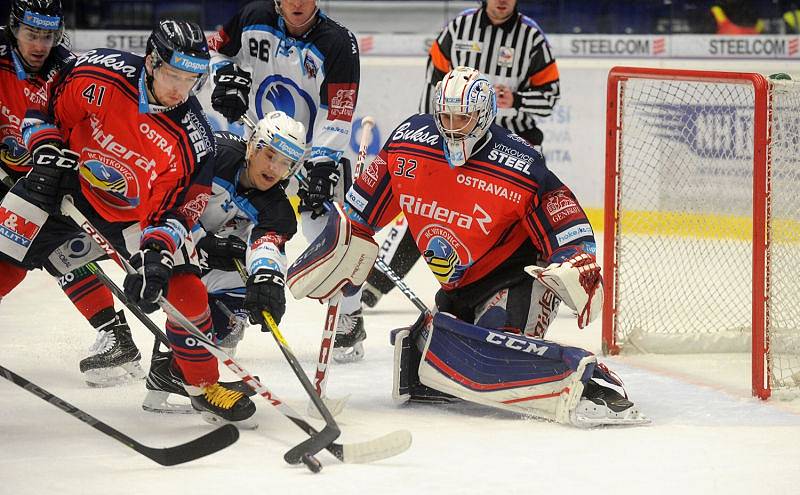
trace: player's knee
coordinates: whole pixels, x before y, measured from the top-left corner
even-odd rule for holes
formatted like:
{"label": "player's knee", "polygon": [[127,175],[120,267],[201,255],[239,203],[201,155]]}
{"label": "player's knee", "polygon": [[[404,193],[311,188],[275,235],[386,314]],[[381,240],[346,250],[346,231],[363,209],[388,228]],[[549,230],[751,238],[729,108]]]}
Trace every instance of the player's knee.
{"label": "player's knee", "polygon": [[208,309],[208,297],[205,286],[197,275],[190,273],[179,273],[172,276],[170,279],[167,292],[167,300],[181,312],[188,317],[192,318],[205,313]]}
{"label": "player's knee", "polygon": [[10,293],[16,286],[20,284],[25,277],[27,273],[25,269],[4,261],[0,261],[0,298],[1,298]]}

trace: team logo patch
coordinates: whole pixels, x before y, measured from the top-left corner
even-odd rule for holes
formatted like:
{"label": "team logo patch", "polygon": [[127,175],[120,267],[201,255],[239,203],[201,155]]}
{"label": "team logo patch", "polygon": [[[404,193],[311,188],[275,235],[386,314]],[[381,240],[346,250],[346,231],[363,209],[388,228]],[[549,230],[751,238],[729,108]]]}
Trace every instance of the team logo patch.
{"label": "team logo patch", "polygon": [[316,64],[314,60],[309,53],[307,53],[303,63],[304,68],[306,76],[311,79],[315,79],[317,75],[318,69]]}
{"label": "team logo patch", "polygon": [[514,58],[515,49],[512,47],[505,47],[503,46],[499,49],[497,61],[498,65],[508,67],[512,66]]}
{"label": "team logo patch", "polygon": [[137,207],[141,200],[139,196],[140,188],[135,174],[124,165],[98,152],[89,150],[80,169],[80,175],[95,192],[100,199],[113,207],[121,209],[131,209]]}
{"label": "team logo patch", "polygon": [[561,188],[554,191],[544,196],[543,201],[543,206],[549,217],[551,224],[555,225],[580,218],[581,214],[581,210],[573,198],[569,196],[565,189]]}
{"label": "team logo patch", "polygon": [[356,103],[356,84],[330,84],[328,91],[328,120],[341,120],[351,122],[353,117],[354,110]]}
{"label": "team logo patch", "polygon": [[[14,169],[17,169],[28,164],[30,156],[27,150],[21,142],[21,140],[14,136],[9,135],[2,138],[0,149],[0,161]],[[0,129],[0,132],[4,131],[6,129]]]}
{"label": "team logo patch", "polygon": [[444,288],[451,288],[462,278],[466,270],[473,263],[471,254],[462,241],[449,229],[433,225],[423,229],[416,240],[419,247],[425,246],[422,254],[431,271]]}
{"label": "team logo patch", "polygon": [[0,206],[0,236],[4,237],[21,246],[28,247],[39,231],[41,226],[36,223],[25,218],[19,214]]}

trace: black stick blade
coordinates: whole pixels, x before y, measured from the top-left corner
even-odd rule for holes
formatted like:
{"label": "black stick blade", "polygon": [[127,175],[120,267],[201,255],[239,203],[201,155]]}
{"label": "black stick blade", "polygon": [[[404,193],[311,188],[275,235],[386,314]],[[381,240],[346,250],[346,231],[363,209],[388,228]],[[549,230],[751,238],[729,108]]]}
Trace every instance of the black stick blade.
{"label": "black stick blade", "polygon": [[237,441],[239,437],[239,430],[231,424],[226,424],[198,438],[186,443],[172,447],[162,448],[152,448],[141,445],[132,447],[154,461],[164,466],[171,466],[195,460],[219,451],[229,446]]}

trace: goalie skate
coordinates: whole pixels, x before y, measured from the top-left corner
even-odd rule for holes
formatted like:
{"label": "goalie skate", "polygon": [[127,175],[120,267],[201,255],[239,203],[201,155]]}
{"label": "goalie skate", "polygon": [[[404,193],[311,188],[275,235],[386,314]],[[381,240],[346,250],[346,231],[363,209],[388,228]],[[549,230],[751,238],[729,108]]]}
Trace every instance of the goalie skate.
{"label": "goalie skate", "polygon": [[349,363],[363,360],[365,353],[362,342],[366,339],[366,332],[364,326],[361,309],[352,313],[340,315],[337,327],[332,358],[338,363]]}
{"label": "goalie skate", "polygon": [[612,388],[601,386],[590,379],[585,386],[583,393],[576,407],[569,416],[573,425],[583,428],[588,428],[606,425],[638,425],[649,424],[651,420],[639,412],[638,408],[625,397]]}
{"label": "goalie skate", "polygon": [[123,312],[119,311],[113,320],[99,328],[96,340],[89,350],[90,356],[84,359],[78,364],[87,384],[92,387],[109,387],[127,383],[145,378],[146,375],[140,364],[141,354],[133,341],[131,333]]}

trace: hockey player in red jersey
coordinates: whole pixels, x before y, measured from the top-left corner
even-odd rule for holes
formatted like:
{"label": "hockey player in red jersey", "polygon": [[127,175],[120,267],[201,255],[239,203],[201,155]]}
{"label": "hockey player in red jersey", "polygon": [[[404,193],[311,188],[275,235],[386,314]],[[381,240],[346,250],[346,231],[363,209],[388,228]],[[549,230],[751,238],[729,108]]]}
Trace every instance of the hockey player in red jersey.
{"label": "hockey player in red jersey", "polygon": [[[458,398],[581,426],[614,423],[636,424],[646,421],[631,402],[619,392],[622,383],[587,351],[543,340],[561,301],[577,312],[580,329],[597,317],[602,305],[601,271],[596,260],[593,229],[572,192],[545,165],[543,156],[523,138],[493,123],[496,110],[494,89],[487,78],[473,68],[456,67],[437,86],[433,115],[413,115],[398,127],[348,192],[345,206],[355,236],[368,238],[403,212],[418,248],[442,288],[436,295],[436,316],[423,315],[413,327],[395,331],[395,399],[446,401]],[[290,267],[289,286],[295,291],[313,294],[321,289],[303,286],[312,278]],[[339,265],[351,265],[366,254],[348,252]]]}
{"label": "hockey player in red jersey", "polygon": [[[54,258],[85,262],[103,256],[103,250],[83,236],[75,223],[54,222],[62,194],[73,193],[75,205],[132,265],[137,273],[127,275],[124,284],[126,296],[147,311],[155,311],[158,298],[163,295],[204,333],[213,333],[206,292],[200,278],[193,242],[189,233],[203,211],[209,192],[215,146],[212,131],[193,92],[203,83],[208,72],[209,53],[203,32],[195,23],[161,20],[148,39],[145,57],[110,49],[95,49],[83,54],[62,72],[46,108],[28,110],[23,125],[23,136],[34,160],[30,174],[19,181],[3,200],[2,212],[14,215],[13,236],[0,239],[0,250],[14,262],[0,261],[0,280],[20,267],[35,268]],[[166,331],[194,407],[219,419],[237,422],[251,417],[256,407],[247,397],[220,385],[216,359],[169,316]],[[88,243],[83,252],[69,252],[76,238]],[[14,287],[5,287],[1,297]]]}
{"label": "hockey player in red jersey", "polygon": [[[63,34],[64,24],[60,0],[13,0],[7,26],[0,29],[0,121],[0,199],[5,196],[13,182],[31,170],[30,156],[23,142],[20,127],[28,106],[45,104],[53,81],[61,69],[74,59]],[[78,309],[97,331],[97,340],[91,349],[92,355],[80,362],[80,369],[89,385],[108,386],[127,381],[131,378],[144,378],[144,373],[139,363],[141,356],[133,341],[122,311],[116,313],[110,291],[102,285],[92,271],[96,266],[91,265],[75,267],[58,279],[61,287]],[[21,269],[0,284],[14,283],[27,272]]]}

